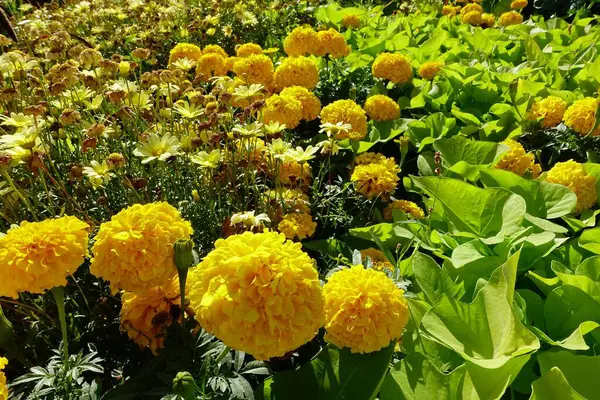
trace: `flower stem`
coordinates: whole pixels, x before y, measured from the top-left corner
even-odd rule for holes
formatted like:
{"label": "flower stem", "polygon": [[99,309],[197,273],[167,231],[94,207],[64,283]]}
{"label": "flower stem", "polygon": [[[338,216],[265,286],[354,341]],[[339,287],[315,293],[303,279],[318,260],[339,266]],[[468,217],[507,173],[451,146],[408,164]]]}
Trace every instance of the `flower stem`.
{"label": "flower stem", "polygon": [[216,360],[216,362],[217,364],[222,361],[227,354],[231,351],[231,347],[228,346],[227,345],[219,355]]}
{"label": "flower stem", "polygon": [[67,331],[66,318],[64,296],[64,286],[57,286],[53,288],[52,287],[51,291],[56,301],[58,311],[62,335],[63,349],[64,363],[68,362],[68,342]]}

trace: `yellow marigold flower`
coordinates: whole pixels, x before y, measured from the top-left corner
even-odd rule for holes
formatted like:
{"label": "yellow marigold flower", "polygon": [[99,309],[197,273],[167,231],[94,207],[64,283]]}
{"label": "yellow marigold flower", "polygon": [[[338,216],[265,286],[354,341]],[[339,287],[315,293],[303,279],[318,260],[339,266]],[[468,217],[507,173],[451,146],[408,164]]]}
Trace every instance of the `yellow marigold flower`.
{"label": "yellow marigold flower", "polygon": [[535,164],[535,160],[534,155],[530,153],[526,153],[522,145],[514,140],[510,139],[506,139],[502,143],[510,147],[510,151],[504,154],[501,160],[496,164],[495,168],[510,171],[520,176],[529,175],[534,178],[538,177],[541,172],[541,168],[539,164]]}
{"label": "yellow marigold flower", "polygon": [[127,333],[128,337],[136,343],[142,349],[148,347],[155,354],[158,349],[163,348],[167,330],[172,322],[171,306],[178,306],[180,302],[179,283],[178,277],[174,276],[164,287],[160,286],[153,287],[140,294],[136,294],[131,292],[125,292],[122,296],[122,306],[120,314],[120,330]]}
{"label": "yellow marigold flower", "polygon": [[189,297],[197,319],[201,326],[233,349],[247,352],[259,360],[282,356],[311,340],[322,325],[323,319],[323,299],[321,285],[312,259],[301,250],[301,244],[286,240],[284,235],[274,232],[256,233],[247,232],[216,241],[215,247],[196,268],[191,269],[188,279]]}
{"label": "yellow marigold flower", "polygon": [[409,315],[407,303],[404,298],[402,289],[398,288],[384,273],[358,265],[340,271],[333,274],[323,288],[325,317],[326,340],[340,348],[347,347],[354,353],[368,353],[377,351],[389,345],[393,341],[401,338],[403,330],[408,321]]}
{"label": "yellow marigold flower", "polygon": [[384,210],[383,215],[386,220],[393,220],[393,210],[400,210],[415,219],[421,219],[425,217],[424,211],[415,203],[411,201],[405,200],[396,200],[389,204],[388,204]]}
{"label": "yellow marigold flower", "polygon": [[184,43],[178,43],[170,52],[169,61],[169,65],[176,61],[180,59],[186,58],[193,61],[197,61],[201,58],[202,53],[201,49],[197,46],[192,44]]}
{"label": "yellow marigold flower", "polygon": [[460,6],[458,10],[453,6],[451,5],[444,5],[442,10],[442,14],[445,15],[451,16],[451,17],[456,15],[457,13],[457,11],[460,11]]}
{"label": "yellow marigold flower", "polygon": [[360,251],[363,261],[368,257],[371,259],[373,265],[373,269],[380,271],[386,270],[393,271],[394,267],[390,261],[387,258],[383,252],[377,249],[373,248],[368,248]]}
{"label": "yellow marigold flower", "polygon": [[[481,25],[483,21],[482,17],[482,13],[478,11],[470,11],[465,13],[461,12],[461,18],[462,22],[473,26],[477,26]],[[469,4],[472,5],[476,5],[474,4]]]}
{"label": "yellow marigold flower", "polygon": [[283,43],[285,53],[289,56],[299,56],[307,54],[312,54],[316,49],[318,41],[316,32],[309,26],[302,26],[294,29],[285,39]]}
{"label": "yellow marigold flower", "polygon": [[309,164],[301,164],[293,160],[286,160],[280,164],[277,170],[277,176],[282,184],[290,186],[306,186],[311,183],[312,174],[312,170]]}
{"label": "yellow marigold flower", "polygon": [[217,54],[224,58],[224,59],[228,58],[228,55],[221,46],[214,44],[209,44],[211,45],[207,45],[202,51],[202,54]]}
{"label": "yellow marigold flower", "polygon": [[265,86],[269,85],[273,79],[274,69],[272,61],[268,56],[262,54],[260,55],[251,55],[245,58],[240,58],[233,66],[233,72],[248,84],[261,84]]}
{"label": "yellow marigold flower", "polygon": [[294,212],[285,215],[282,220],[278,225],[278,230],[285,235],[285,237],[292,240],[296,238],[302,240],[313,235],[317,225],[312,219],[311,214]]}
{"label": "yellow marigold flower", "polygon": [[263,50],[261,46],[257,44],[253,43],[247,43],[241,45],[236,48],[236,53],[237,57],[243,58],[248,57],[251,55],[256,55],[263,54]]}
{"label": "yellow marigold flower", "polygon": [[302,119],[303,113],[302,103],[294,98],[289,96],[273,95],[266,100],[265,105],[262,109],[264,123],[277,122],[281,124],[285,124],[287,128],[292,129],[298,125]]}
{"label": "yellow marigold flower", "polygon": [[388,121],[397,119],[400,115],[400,106],[392,99],[384,95],[375,95],[368,98],[365,103],[364,109],[369,117],[370,118],[377,121]]}
{"label": "yellow marigold flower", "polygon": [[0,296],[17,298],[19,292],[42,293],[57,286],[66,285],[66,277],[74,273],[83,262],[88,250],[88,225],[75,217],[69,216],[46,220],[34,223],[23,221],[19,227],[11,229],[0,240],[0,263],[2,271],[2,278],[0,282]]}
{"label": "yellow marigold flower", "polygon": [[[564,121],[566,125],[581,135],[588,135],[594,127],[596,119],[596,114],[599,103],[597,99],[589,97],[575,101],[566,111],[564,115]],[[600,127],[590,134],[594,136],[600,134]]]}
{"label": "yellow marigold flower", "polygon": [[366,152],[357,156],[355,160],[355,165],[362,165],[381,162],[382,163],[384,163],[387,159],[383,154],[379,153],[376,153]]}
{"label": "yellow marigold flower", "polygon": [[422,78],[427,80],[431,80],[438,75],[444,65],[443,63],[439,62],[424,62],[419,69],[419,74]]}
{"label": "yellow marigold flower", "polygon": [[321,111],[320,117],[321,119],[321,123],[327,123],[336,124],[340,122],[351,125],[351,129],[347,131],[342,131],[342,133],[337,135],[335,139],[344,139],[349,138],[355,140],[361,140],[367,135],[367,120],[365,111],[357,104],[353,101],[348,99],[343,100],[338,100],[324,107]]}
{"label": "yellow marigold flower", "polygon": [[559,97],[555,96],[550,96],[533,104],[531,112],[531,117],[535,119],[542,118],[542,126],[545,128],[550,128],[558,125],[563,119],[567,106],[566,102]]}
{"label": "yellow marigold flower", "polygon": [[[225,59],[225,63],[227,68],[227,71],[229,71],[233,72],[233,68],[235,64],[240,58],[241,57],[237,57],[233,56]],[[243,85],[243,81],[240,80],[242,83]],[[238,78],[236,77],[236,79],[240,79]]]}
{"label": "yellow marigold flower", "polygon": [[196,76],[201,78],[202,81],[207,82],[213,77],[218,76],[223,76],[227,74],[228,70],[228,66],[226,60],[220,55],[216,53],[204,53],[197,62],[196,69]]}
{"label": "yellow marigold flower", "polygon": [[361,20],[360,15],[354,14],[346,14],[342,19],[342,25],[349,28],[353,28],[355,29],[359,28],[361,24]]}
{"label": "yellow marigold flower", "polygon": [[504,27],[512,25],[517,25],[522,23],[523,21],[523,17],[520,13],[513,11],[509,11],[502,14],[501,15],[499,19],[499,25]]}
{"label": "yellow marigold flower", "polygon": [[293,86],[287,87],[280,93],[280,96],[284,97],[288,96],[297,100],[301,103],[302,109],[302,119],[308,121],[314,120],[318,117],[321,110],[321,103],[317,96],[316,96],[310,91],[306,88],[301,86]]}
{"label": "yellow marigold flower", "polygon": [[356,190],[369,199],[379,196],[387,197],[396,190],[396,187],[399,180],[398,174],[401,170],[396,164],[393,158],[386,158],[375,163],[364,164],[356,165],[351,176],[351,181],[356,182]]}
{"label": "yellow marigold flower", "polygon": [[317,45],[313,52],[314,55],[319,56],[324,56],[328,54],[333,58],[338,58],[346,56],[350,53],[350,47],[347,43],[343,35],[331,27],[330,29],[317,32]]}
{"label": "yellow marigold flower", "polygon": [[281,90],[286,87],[293,86],[302,86],[312,90],[317,85],[319,77],[319,71],[317,65],[311,58],[301,57],[291,57],[283,59],[282,63],[276,68],[274,75],[274,83],[277,89]]}
{"label": "yellow marigold flower", "polygon": [[560,184],[567,187],[577,195],[577,204],[575,212],[580,213],[589,209],[596,204],[597,196],[596,187],[596,177],[586,174],[581,164],[572,160],[565,162],[559,162],[546,174],[545,181],[553,183]]}
{"label": "yellow marigold flower", "polygon": [[521,9],[525,8],[528,4],[528,1],[526,0],[513,0],[511,3],[511,9]]}
{"label": "yellow marigold flower", "polygon": [[372,72],[374,77],[389,80],[397,84],[402,84],[410,82],[412,79],[413,75],[409,60],[403,55],[395,53],[380,53],[375,60],[372,67]]}
{"label": "yellow marigold flower", "polygon": [[310,213],[310,204],[308,196],[300,190],[291,188],[293,189],[268,190],[264,193],[265,199],[268,204],[268,214],[274,223],[281,220],[284,214],[289,212]]}
{"label": "yellow marigold flower", "polygon": [[495,16],[492,14],[487,13],[483,13],[481,17],[482,19],[481,25],[485,27],[490,28],[494,26],[495,24]]}
{"label": "yellow marigold flower", "polygon": [[461,15],[462,15],[475,11],[480,13],[481,15],[484,11],[481,5],[474,3],[470,3],[472,4],[468,4],[461,9],[460,11]]}
{"label": "yellow marigold flower", "polygon": [[101,225],[92,250],[95,257],[91,260],[90,272],[110,282],[111,290],[116,291],[122,289],[136,293],[142,293],[155,286],[159,286],[170,280],[177,272],[173,260],[173,244],[178,239],[189,239],[193,231],[190,223],[182,219],[180,213],[173,207],[165,202],[158,202],[144,205],[136,204],[123,210]]}
{"label": "yellow marigold flower", "polygon": [[5,367],[8,363],[7,359],[3,357],[0,357],[0,400],[7,400],[8,398],[8,390],[6,377],[3,371]]}

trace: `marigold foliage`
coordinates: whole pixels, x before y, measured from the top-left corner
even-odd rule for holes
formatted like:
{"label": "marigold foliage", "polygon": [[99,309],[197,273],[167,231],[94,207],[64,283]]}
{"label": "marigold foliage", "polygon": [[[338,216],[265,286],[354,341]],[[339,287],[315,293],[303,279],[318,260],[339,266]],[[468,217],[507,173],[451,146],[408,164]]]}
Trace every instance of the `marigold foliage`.
{"label": "marigold foliage", "polygon": [[500,26],[507,27],[505,26],[516,25],[521,24],[523,21],[523,16],[519,13],[515,11],[509,11],[502,14],[501,15],[498,22],[499,22]]}
{"label": "marigold foliage", "polygon": [[54,287],[66,284],[66,277],[74,273],[83,262],[88,251],[88,225],[75,217],[66,216],[59,218],[45,220],[41,222],[31,222],[23,221],[19,227],[11,229],[7,232],[6,236],[0,237],[0,267],[2,279],[0,281],[0,295],[17,299],[19,292],[41,293]]}
{"label": "marigold foliage", "polygon": [[319,71],[316,63],[311,58],[301,57],[294,57],[284,58],[280,65],[276,69],[274,75],[274,81],[275,87],[279,90],[292,86],[302,86],[311,90],[317,85],[319,78]]}
{"label": "marigold foliage", "polygon": [[510,147],[510,151],[504,154],[500,161],[496,164],[495,168],[510,171],[520,176],[524,176],[528,175],[534,178],[538,177],[541,172],[541,168],[539,164],[536,164],[534,155],[526,152],[522,145],[513,139],[505,139],[502,143]]}
{"label": "marigold foliage", "polygon": [[384,210],[383,215],[386,220],[393,220],[393,210],[400,210],[415,219],[421,219],[425,217],[424,211],[415,203],[411,201],[405,200],[394,200],[392,203],[388,204]]}
{"label": "marigold foliage", "polygon": [[311,26],[302,26],[294,29],[284,40],[283,45],[285,53],[290,57],[311,54],[316,50],[318,41],[316,32]]}
{"label": "marigold foliage", "polygon": [[110,282],[110,286],[113,291],[120,289],[137,293],[142,293],[153,287],[163,285],[177,273],[173,260],[173,244],[178,239],[189,239],[193,231],[190,223],[182,219],[180,213],[172,206],[165,202],[157,202],[144,205],[136,204],[123,210],[101,225],[98,233],[94,239],[93,254],[90,270],[93,274]]}
{"label": "marigold foliage", "polygon": [[[596,119],[596,114],[599,103],[597,99],[589,97],[583,99],[575,101],[566,111],[564,115],[564,121],[567,126],[571,128],[577,133],[581,135],[589,135],[595,125]],[[590,134],[593,136],[600,134],[600,126]]]}
{"label": "marigold foliage", "polygon": [[360,251],[363,261],[368,257],[371,259],[373,265],[373,269],[380,271],[386,270],[391,271],[395,268],[394,267],[391,262],[390,262],[382,251],[374,248],[368,248]]}
{"label": "marigold foliage", "polygon": [[225,58],[218,54],[219,53],[213,52],[215,53],[207,53],[203,54],[197,62],[196,69],[196,76],[201,78],[202,81],[207,82],[213,77],[218,76],[223,76],[227,74],[228,70],[228,66]]}
{"label": "marigold foliage", "polygon": [[351,176],[351,181],[356,182],[356,190],[369,199],[379,196],[387,197],[395,191],[399,179],[398,174],[401,170],[396,164],[393,158],[387,158],[383,157],[378,162],[356,165]]}
{"label": "marigold foliage", "polygon": [[567,187],[577,195],[577,204],[575,212],[580,213],[591,208],[597,201],[596,180],[594,176],[586,174],[581,164],[572,160],[565,162],[559,162],[545,175],[545,181],[553,183],[560,184]]}
{"label": "marigold foliage", "polygon": [[292,213],[286,214],[278,225],[278,230],[282,233],[289,239],[295,239],[302,240],[313,235],[317,225],[312,219],[311,214],[294,212]]}
{"label": "marigold foliage", "polygon": [[440,62],[424,62],[419,69],[419,75],[424,79],[431,80],[436,76],[438,75],[442,68],[444,64]]}
{"label": "marigold foliage", "polygon": [[274,69],[272,61],[269,57],[263,54],[258,55],[251,55],[245,58],[238,59],[233,66],[233,72],[247,84],[261,84],[265,86],[269,85],[273,79]]}
{"label": "marigold foliage", "polygon": [[308,121],[314,120],[318,117],[321,110],[321,103],[318,97],[311,92],[303,86],[290,86],[292,87],[287,87],[279,94],[283,97],[288,96],[300,102],[302,107],[302,119]]}
{"label": "marigold foliage", "polygon": [[343,26],[356,29],[360,27],[361,23],[361,20],[360,15],[354,14],[348,14],[343,16],[342,20],[342,24]]}
{"label": "marigold foliage", "polygon": [[176,61],[180,59],[186,58],[192,61],[196,61],[199,60],[202,54],[202,50],[197,46],[193,44],[183,43],[178,43],[170,52],[169,61],[169,65]]}
{"label": "marigold foliage", "polygon": [[397,84],[402,84],[410,82],[413,76],[412,69],[409,60],[403,55],[395,53],[380,53],[375,60],[372,67],[372,72],[374,77],[389,80]]}
{"label": "marigold foliage", "polygon": [[302,103],[293,97],[289,96],[273,95],[267,99],[265,105],[262,110],[264,123],[277,122],[281,124],[285,124],[287,128],[292,129],[298,125],[302,119],[303,115],[303,110]]}
{"label": "marigold foliage", "polygon": [[407,303],[403,295],[403,291],[394,284],[384,273],[371,269],[366,269],[361,266],[354,266],[335,273],[330,277],[323,289],[325,301],[325,327],[327,331],[324,339],[340,348],[346,347],[350,349],[352,353],[368,353],[377,351],[389,345],[392,341],[400,338],[409,318]]}
{"label": "marigold foliage", "polygon": [[3,371],[7,364],[8,364],[8,360],[4,357],[0,357],[0,400],[7,400],[8,398],[8,390],[6,377]]}
{"label": "marigold foliage", "polygon": [[369,117],[370,118],[377,121],[388,121],[397,119],[400,115],[400,106],[392,99],[384,95],[375,95],[368,98],[365,103],[364,109]]}
{"label": "marigold foliage", "polygon": [[248,57],[251,55],[256,55],[263,54],[263,50],[261,46],[257,44],[253,43],[246,43],[241,45],[236,48],[236,53],[237,57],[243,58]]}
{"label": "marigold foliage", "polygon": [[317,45],[313,52],[314,55],[321,56],[329,55],[333,58],[338,58],[346,56],[350,53],[350,47],[347,43],[343,35],[331,27],[330,29],[317,32]]}
{"label": "marigold foliage", "polygon": [[344,139],[349,138],[355,140],[361,140],[366,136],[367,130],[367,119],[364,110],[352,100],[346,99],[344,100],[338,100],[324,107],[321,111],[320,117],[322,123],[330,123],[335,124],[339,122],[343,122],[352,126],[351,130],[337,135],[336,139]]}
{"label": "marigold foliage", "polygon": [[301,244],[286,240],[284,235],[273,232],[257,233],[247,232],[216,241],[215,247],[196,268],[191,269],[188,279],[189,297],[197,319],[201,326],[234,349],[247,352],[259,360],[282,356],[312,339],[323,323],[323,296],[318,274],[310,257],[301,250]]}
{"label": "marigold foliage", "polygon": [[559,97],[555,96],[550,96],[533,104],[531,111],[531,116],[535,119],[541,118],[542,119],[541,123],[544,128],[550,128],[558,125],[562,120],[567,108],[566,102]]}

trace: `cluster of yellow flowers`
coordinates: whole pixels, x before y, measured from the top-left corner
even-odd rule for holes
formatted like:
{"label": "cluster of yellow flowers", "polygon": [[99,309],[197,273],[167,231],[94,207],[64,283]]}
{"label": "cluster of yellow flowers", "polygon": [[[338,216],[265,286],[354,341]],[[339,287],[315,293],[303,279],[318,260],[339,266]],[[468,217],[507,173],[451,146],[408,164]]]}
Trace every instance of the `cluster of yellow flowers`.
{"label": "cluster of yellow flowers", "polygon": [[577,201],[576,212],[580,213],[592,207],[597,201],[596,181],[595,177],[586,173],[581,164],[572,160],[565,162],[559,162],[546,174],[545,179],[548,182],[564,185],[574,192],[577,196]]}
{"label": "cluster of yellow flowers", "polygon": [[533,104],[531,111],[531,117],[534,119],[542,119],[541,125],[545,128],[549,128],[557,126],[563,119],[567,107],[567,103],[559,97],[555,96],[550,96]]}
{"label": "cluster of yellow flowers", "polygon": [[346,56],[350,53],[350,47],[346,42],[345,37],[333,28],[317,32],[311,27],[307,26],[302,26],[294,29],[285,39],[283,44],[284,50],[288,56],[314,55],[317,56],[329,56],[333,58],[338,58]]}
{"label": "cluster of yellow flowers", "polygon": [[0,238],[0,263],[3,267],[2,285],[0,285],[0,296],[16,298],[20,292],[42,293],[56,286],[66,285],[66,276],[74,273],[83,262],[88,250],[88,225],[72,215],[33,223],[25,221],[18,227],[9,230],[6,235]]}
{"label": "cluster of yellow flowers", "polygon": [[393,220],[393,210],[400,210],[415,219],[421,219],[425,217],[424,211],[415,203],[411,201],[405,200],[395,200],[387,205],[383,212],[384,219],[389,220]]}
{"label": "cluster of yellow flowers", "polygon": [[[393,158],[388,158],[380,154],[366,153],[357,157],[356,161],[356,165],[351,176],[351,181],[356,182],[356,190],[370,200],[381,195],[383,199],[387,199],[396,189],[397,184],[399,180],[398,174],[400,170]],[[377,160],[373,161],[373,156],[377,157]]]}
{"label": "cluster of yellow flowers", "polygon": [[400,106],[393,100],[387,96],[383,95],[375,95],[368,98],[365,103],[364,109],[369,117],[370,118],[376,121],[390,121],[399,118],[400,114]]}
{"label": "cluster of yellow flowers", "polygon": [[404,84],[409,82],[413,79],[413,74],[410,62],[404,55],[396,53],[388,53],[384,52],[379,54],[375,59],[372,66],[372,72],[374,77],[389,80],[396,84]]}
{"label": "cluster of yellow flowers", "polygon": [[[442,14],[451,17],[458,15],[463,23],[475,26],[480,26],[484,28],[490,28],[494,26],[496,22],[496,17],[492,14],[484,12],[483,7],[479,4],[477,4],[482,2],[474,0],[473,2],[464,6],[447,4],[442,7]],[[528,5],[527,0],[514,0],[511,5],[512,10],[501,14],[499,20],[499,24],[504,27],[512,25],[517,25],[523,23],[523,16],[518,12],[513,10],[519,10],[524,8]],[[456,1],[456,3],[464,3],[467,1]]]}
{"label": "cluster of yellow flowers", "polygon": [[286,126],[286,128],[293,129],[299,124],[301,120],[311,121],[318,117],[321,110],[321,104],[319,99],[311,92],[303,86],[292,86],[284,88],[279,95],[274,95],[268,98],[263,109],[263,121],[266,123],[277,122]]}
{"label": "cluster of yellow flowers", "polygon": [[355,14],[348,14],[343,16],[342,21],[342,25],[348,28],[352,28],[357,29],[361,26],[361,18],[359,15]]}
{"label": "cluster of yellow flowers", "polygon": [[512,139],[505,139],[502,143],[510,147],[510,151],[504,154],[502,158],[498,162],[495,167],[496,168],[513,172],[520,176],[528,175],[534,178],[538,177],[541,173],[541,169],[540,165],[535,163],[535,158],[533,154],[527,153],[521,144]]}
{"label": "cluster of yellow flowers", "polygon": [[314,234],[317,224],[312,219],[311,215],[307,213],[292,212],[285,215],[278,226],[279,231],[285,235],[289,239],[297,238],[301,240],[311,236]]}
{"label": "cluster of yellow flowers", "polygon": [[319,77],[319,73],[317,65],[313,59],[301,56],[284,58],[281,63],[276,69],[273,77],[274,81],[274,87],[279,91],[287,87],[294,86],[301,86],[310,90],[314,89],[318,82]]}
{"label": "cluster of yellow flowers", "polygon": [[328,123],[333,124],[342,123],[350,125],[350,129],[341,131],[336,135],[336,139],[345,139],[349,138],[355,140],[361,140],[367,135],[367,119],[364,110],[352,100],[345,99],[343,100],[338,100],[324,107],[321,111],[320,117],[322,123]]}
{"label": "cluster of yellow flowers", "polygon": [[599,103],[598,99],[588,97],[583,99],[575,101],[566,111],[564,114],[564,121],[567,126],[571,128],[577,133],[581,135],[590,135],[595,136],[600,134],[600,126],[595,129],[596,117],[596,113],[600,103]]}
{"label": "cluster of yellow flowers", "polygon": [[419,69],[419,74],[423,79],[430,80],[434,79],[439,73],[444,65],[442,62],[427,62],[423,63]]}
{"label": "cluster of yellow flowers", "polygon": [[4,357],[0,357],[0,400],[7,400],[8,398],[8,390],[6,377],[3,371],[7,364],[8,364],[8,360]]}

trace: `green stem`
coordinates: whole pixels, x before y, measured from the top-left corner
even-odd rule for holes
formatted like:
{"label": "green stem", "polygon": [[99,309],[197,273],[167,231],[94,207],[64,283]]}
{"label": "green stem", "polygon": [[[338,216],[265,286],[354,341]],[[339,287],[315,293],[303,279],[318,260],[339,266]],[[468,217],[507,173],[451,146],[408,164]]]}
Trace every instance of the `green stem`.
{"label": "green stem", "polygon": [[55,298],[58,311],[61,328],[63,345],[63,350],[64,362],[67,363],[69,355],[68,354],[68,344],[67,329],[64,296],[64,286],[57,286],[53,288],[52,287],[51,291]]}
{"label": "green stem", "polygon": [[216,362],[217,364],[222,361],[225,356],[231,351],[231,347],[228,346],[227,345],[219,355],[216,360]]}

